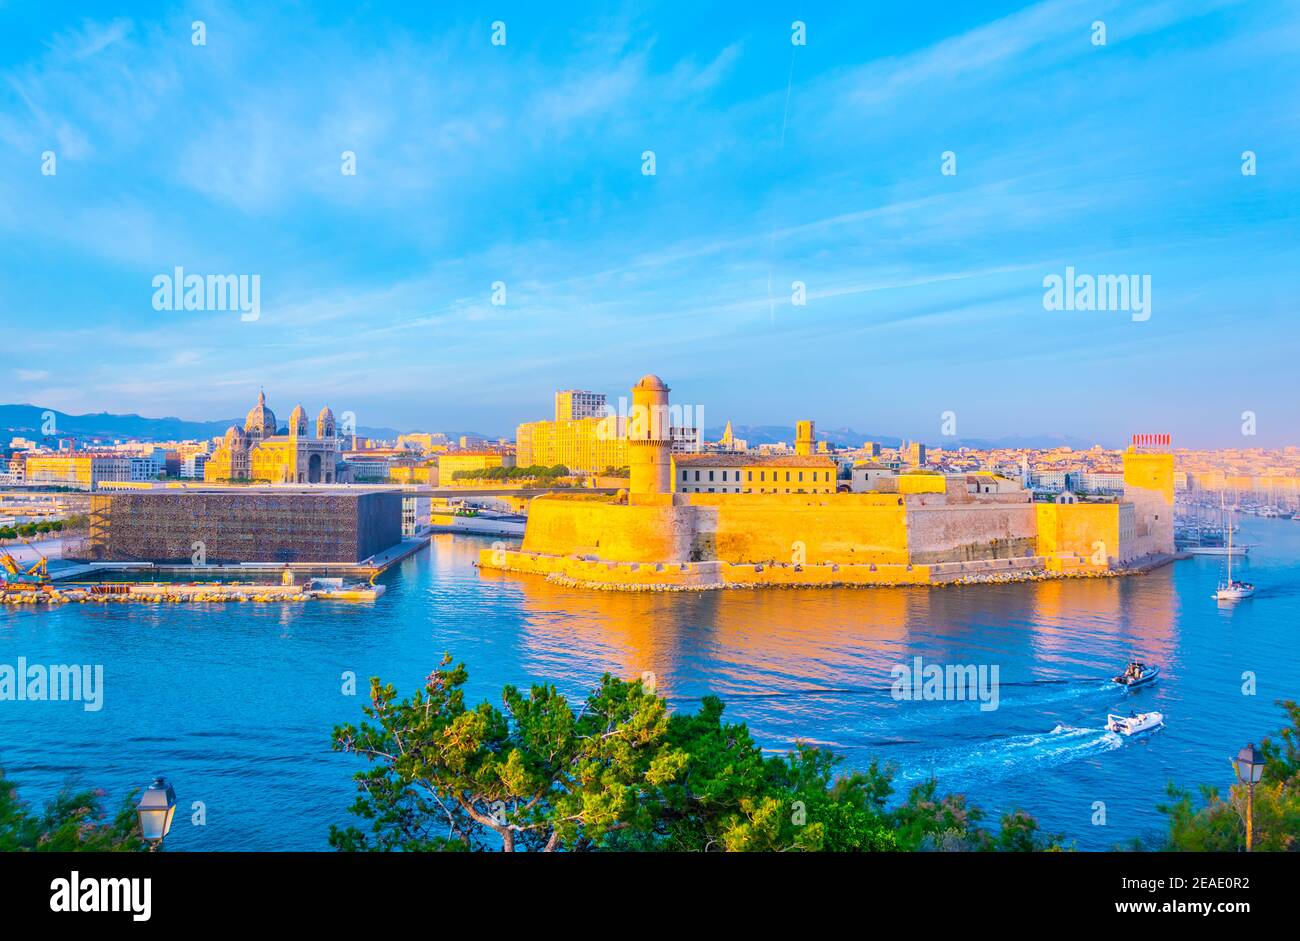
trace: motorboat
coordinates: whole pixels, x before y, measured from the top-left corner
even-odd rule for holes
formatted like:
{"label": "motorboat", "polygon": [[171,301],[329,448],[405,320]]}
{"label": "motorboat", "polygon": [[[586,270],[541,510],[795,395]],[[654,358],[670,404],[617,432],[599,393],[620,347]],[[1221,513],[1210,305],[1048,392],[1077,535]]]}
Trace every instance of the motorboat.
{"label": "motorboat", "polygon": [[1160,667],[1153,665],[1147,665],[1137,661],[1133,661],[1123,674],[1118,675],[1113,678],[1113,682],[1131,688],[1148,685],[1157,679],[1160,671]]}
{"label": "motorboat", "polygon": [[1128,736],[1152,730],[1163,726],[1163,714],[1158,712],[1150,712],[1124,716],[1108,714],[1106,727],[1109,731],[1119,733]]}

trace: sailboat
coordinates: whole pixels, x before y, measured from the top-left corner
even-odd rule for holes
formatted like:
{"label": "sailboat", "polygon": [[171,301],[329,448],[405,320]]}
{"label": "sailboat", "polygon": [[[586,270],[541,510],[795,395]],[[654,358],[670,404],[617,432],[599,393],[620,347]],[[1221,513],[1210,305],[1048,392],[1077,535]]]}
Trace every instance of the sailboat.
{"label": "sailboat", "polygon": [[1227,568],[1226,578],[1219,583],[1214,598],[1220,601],[1235,601],[1250,597],[1254,594],[1255,588],[1253,584],[1241,581],[1234,581],[1232,577],[1232,546],[1234,525],[1231,514],[1228,519],[1227,531],[1228,537]]}

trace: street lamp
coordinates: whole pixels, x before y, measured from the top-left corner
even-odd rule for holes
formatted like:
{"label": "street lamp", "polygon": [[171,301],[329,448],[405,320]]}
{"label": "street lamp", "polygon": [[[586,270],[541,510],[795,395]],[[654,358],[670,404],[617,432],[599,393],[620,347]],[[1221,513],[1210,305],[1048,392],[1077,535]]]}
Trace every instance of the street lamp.
{"label": "street lamp", "polygon": [[149,844],[151,852],[158,848],[169,831],[171,826],[176,804],[174,788],[160,775],[144,791],[136,807],[142,835]]}
{"label": "street lamp", "polygon": [[1253,788],[1261,779],[1265,764],[1264,755],[1251,744],[1240,750],[1233,762],[1239,781],[1248,786],[1248,798],[1246,820],[1246,851],[1251,852],[1253,839]]}

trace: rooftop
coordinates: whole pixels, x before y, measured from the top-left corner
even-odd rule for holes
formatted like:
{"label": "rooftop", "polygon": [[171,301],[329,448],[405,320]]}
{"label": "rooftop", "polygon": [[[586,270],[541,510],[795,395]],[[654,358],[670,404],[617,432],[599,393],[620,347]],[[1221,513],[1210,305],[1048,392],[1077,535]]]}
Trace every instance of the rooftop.
{"label": "rooftop", "polygon": [[711,453],[687,454],[674,455],[673,460],[680,466],[742,467],[760,466],[832,468],[836,466],[832,459],[823,455],[783,455],[715,452]]}

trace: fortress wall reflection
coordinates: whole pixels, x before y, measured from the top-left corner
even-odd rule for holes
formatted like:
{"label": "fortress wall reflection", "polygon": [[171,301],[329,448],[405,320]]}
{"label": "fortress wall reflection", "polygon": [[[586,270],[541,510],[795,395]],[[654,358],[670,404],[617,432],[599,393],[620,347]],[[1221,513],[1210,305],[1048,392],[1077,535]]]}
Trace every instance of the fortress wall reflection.
{"label": "fortress wall reflection", "polygon": [[888,687],[892,667],[909,659],[922,646],[927,659],[953,663],[992,662],[1007,655],[1069,676],[1107,672],[1113,664],[1100,665],[1080,654],[1082,634],[1109,634],[1128,639],[1134,655],[1167,659],[1173,645],[1176,599],[1167,575],[1135,579],[1083,579],[964,589],[774,589],[701,592],[596,592],[553,584],[540,577],[483,570],[480,577],[513,585],[524,617],[521,660],[539,675],[585,671],[594,677],[607,670],[628,679],[653,670],[663,694],[744,693],[759,689],[803,689],[853,686]]}
{"label": "fortress wall reflection", "polygon": [[1035,648],[1042,659],[1089,668],[1096,666],[1091,661],[1077,657],[1080,633],[1109,634],[1128,642],[1132,655],[1167,663],[1174,646],[1178,603],[1172,580],[1172,570],[1167,569],[1149,573],[1139,580],[1131,578],[1044,582],[1035,585],[1035,603],[1032,617]]}

